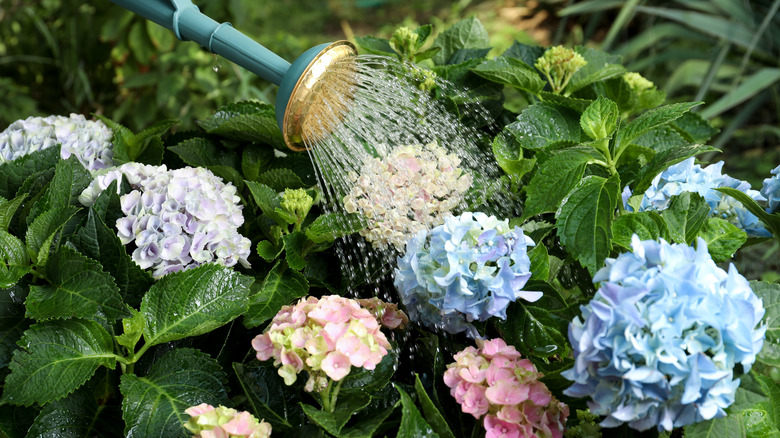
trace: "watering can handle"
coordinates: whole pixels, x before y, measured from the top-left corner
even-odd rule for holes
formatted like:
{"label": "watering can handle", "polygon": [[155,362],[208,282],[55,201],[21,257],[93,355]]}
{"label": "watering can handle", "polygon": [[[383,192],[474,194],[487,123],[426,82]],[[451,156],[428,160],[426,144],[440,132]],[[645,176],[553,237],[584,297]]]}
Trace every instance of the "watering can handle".
{"label": "watering can handle", "polygon": [[204,47],[249,70],[274,84],[279,85],[286,72],[290,67],[290,63],[235,29],[228,23],[219,23],[201,13],[191,0],[110,0],[116,4],[121,6],[173,31],[180,40],[192,40]]}

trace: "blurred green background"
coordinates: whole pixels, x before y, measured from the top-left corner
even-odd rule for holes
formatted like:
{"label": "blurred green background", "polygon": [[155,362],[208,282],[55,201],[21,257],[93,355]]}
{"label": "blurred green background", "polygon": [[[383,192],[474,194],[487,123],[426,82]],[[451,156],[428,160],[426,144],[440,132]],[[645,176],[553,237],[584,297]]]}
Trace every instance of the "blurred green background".
{"label": "blurred green background", "polygon": [[[622,55],[627,67],[644,75],[668,93],[669,100],[704,100],[708,104],[699,111],[722,131],[712,142],[727,155],[727,170],[735,176],[750,180],[755,187],[780,160],[778,112],[780,107],[780,0],[626,0],[439,1],[365,0],[195,0],[203,12],[219,21],[227,21],[290,61],[312,45],[334,40],[369,35],[388,37],[397,27],[432,23],[438,32],[466,16],[477,15],[492,37],[495,55],[500,53],[516,39],[526,43],[588,45]],[[107,116],[137,131],[159,119],[172,118],[182,120],[181,129],[191,129],[194,120],[205,118],[223,104],[248,98],[273,103],[276,87],[193,44],[176,41],[172,33],[105,0],[89,3],[73,0],[1,0],[0,5],[0,130],[18,119],[33,115],[93,113]],[[506,105],[514,104],[509,94]]]}
{"label": "blurred green background", "polygon": [[[491,35],[494,56],[510,46],[515,39],[532,45],[582,44],[620,54],[628,68],[647,77],[667,93],[668,101],[703,100],[707,104],[698,110],[721,130],[712,143],[725,153],[701,158],[707,161],[726,160],[725,171],[738,178],[749,180],[755,189],[780,161],[780,0],[529,0],[451,0],[194,0],[204,13],[217,20],[232,22],[235,27],[290,61],[308,48],[323,42],[369,35],[388,38],[397,27],[432,23],[437,33],[461,19],[475,14]],[[77,0],[0,0],[0,131],[16,119],[37,115],[80,113],[105,115],[137,132],[157,120],[172,118],[183,121],[176,129],[194,129],[194,121],[210,116],[221,105],[250,98],[273,103],[276,87],[191,43],[178,42],[172,33],[105,0],[87,3]],[[767,244],[739,254],[741,270],[754,268],[766,275],[766,266],[777,261],[778,245]],[[507,92],[506,106],[516,110],[526,104]]]}

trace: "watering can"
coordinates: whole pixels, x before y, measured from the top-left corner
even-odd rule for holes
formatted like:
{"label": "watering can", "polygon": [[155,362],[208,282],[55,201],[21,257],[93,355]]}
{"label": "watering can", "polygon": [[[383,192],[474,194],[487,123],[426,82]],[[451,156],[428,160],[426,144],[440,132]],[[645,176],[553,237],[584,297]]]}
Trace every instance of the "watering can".
{"label": "watering can", "polygon": [[[191,40],[237,64],[280,87],[276,98],[276,118],[287,146],[294,151],[306,150],[306,144],[325,134],[320,130],[304,129],[309,119],[308,126],[312,126],[311,119],[319,118],[328,110],[317,93],[323,88],[323,82],[334,77],[333,70],[337,64],[341,66],[357,55],[356,47],[348,41],[340,41],[318,45],[304,52],[292,64],[277,55],[232,27],[229,22],[219,23],[203,14],[190,0],[112,0],[110,1],[173,31],[181,41]],[[344,69],[340,68],[338,77],[342,79]]]}

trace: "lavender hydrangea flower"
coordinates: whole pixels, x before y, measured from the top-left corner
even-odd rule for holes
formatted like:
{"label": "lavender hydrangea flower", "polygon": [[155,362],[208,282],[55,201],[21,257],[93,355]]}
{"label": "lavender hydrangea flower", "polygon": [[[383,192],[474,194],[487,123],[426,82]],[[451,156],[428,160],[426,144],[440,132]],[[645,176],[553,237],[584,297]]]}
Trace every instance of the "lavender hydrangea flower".
{"label": "lavender hydrangea flower", "polygon": [[606,416],[601,426],[613,427],[625,423],[638,431],[655,427],[666,430],[726,415],[725,409],[733,403],[740,380],[734,377],[734,367],[740,363],[744,372],[749,371],[763,345],[766,326],[760,324],[765,312],[762,302],[752,290],[747,280],[731,265],[727,273],[713,262],[702,239],[698,240],[696,249],[685,245],[653,241],[642,241],[635,235],[632,240],[633,252],[620,254],[616,259],[607,259],[606,266],[597,272],[593,282],[602,282],[594,299],[582,308],[582,317],[575,318],[569,326],[569,338],[574,350],[575,366],[561,374],[575,383],[563,393],[573,397],[592,397],[588,404],[593,414]]}
{"label": "lavender hydrangea flower", "polygon": [[766,209],[767,213],[772,213],[776,211],[780,205],[780,164],[770,172],[774,175],[770,178],[764,179],[761,193],[766,199],[768,205]]}
{"label": "lavender hydrangea flower", "polygon": [[541,297],[543,293],[521,290],[531,276],[527,247],[535,244],[519,227],[510,228],[507,220],[500,221],[495,217],[480,213],[467,212],[459,216],[445,218],[445,223],[428,232],[423,230],[417,233],[407,244],[405,256],[398,258],[394,283],[411,318],[426,326],[440,327],[452,334],[466,330],[469,322],[476,320],[484,321],[493,315],[505,319],[507,305],[520,298],[533,302]]}
{"label": "lavender hydrangea flower", "polygon": [[758,237],[771,237],[771,233],[762,224],[757,217],[744,208],[743,204],[728,196],[713,189],[727,187],[742,191],[752,198],[757,201],[765,201],[764,196],[756,190],[752,190],[748,182],[739,180],[722,173],[723,161],[701,168],[692,157],[684,161],[670,167],[660,174],[656,176],[642,198],[639,211],[659,211],[667,209],[671,197],[686,192],[698,193],[706,200],[710,207],[710,216],[723,218],[746,232],[749,236]]}
{"label": "lavender hydrangea flower", "polygon": [[112,182],[120,177],[125,177],[134,190],[120,197],[121,208],[125,216],[116,221],[117,234],[123,244],[135,243],[136,248],[132,254],[133,260],[144,269],[152,269],[154,278],[158,278],[169,273],[209,263],[217,263],[229,267],[239,263],[248,268],[247,258],[250,252],[250,240],[238,233],[238,229],[244,222],[235,186],[223,183],[221,179],[206,169],[189,167],[168,171],[165,166],[147,166],[136,163],[128,163],[97,177],[79,198],[86,205],[93,203],[96,196]]}
{"label": "lavender hydrangea flower", "polygon": [[32,117],[14,122],[4,131],[0,135],[0,163],[11,161],[36,151],[44,149],[61,144],[60,154],[63,159],[67,159],[73,154],[86,169],[93,171],[113,166],[113,145],[111,141],[114,133],[100,121],[89,121],[82,115],[72,114],[68,117],[60,116]]}

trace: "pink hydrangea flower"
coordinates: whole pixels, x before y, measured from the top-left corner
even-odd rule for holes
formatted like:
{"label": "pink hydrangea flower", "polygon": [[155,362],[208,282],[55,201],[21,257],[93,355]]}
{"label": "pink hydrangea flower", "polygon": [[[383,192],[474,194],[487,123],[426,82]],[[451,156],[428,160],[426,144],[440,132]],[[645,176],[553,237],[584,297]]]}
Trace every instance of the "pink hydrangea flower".
{"label": "pink hydrangea flower", "polygon": [[471,414],[478,419],[484,417],[483,424],[486,430],[486,438],[499,438],[542,437],[561,438],[569,411],[568,406],[554,398],[547,387],[537,379],[543,376],[528,359],[523,359],[513,346],[507,345],[504,340],[498,338],[486,341],[477,341],[480,348],[468,347],[454,356],[455,363],[450,363],[443,377],[446,385],[451,388],[450,393],[461,406],[463,412]]}
{"label": "pink hydrangea flower", "polygon": [[192,433],[194,438],[270,438],[272,429],[271,425],[263,421],[259,421],[248,412],[242,412],[222,406],[216,407],[204,403],[188,408],[184,412],[192,417],[184,425],[185,429]]}
{"label": "pink hydrangea flower", "polygon": [[[408,321],[406,315],[393,304],[374,299],[358,301],[333,295],[320,298],[309,297],[292,306],[285,306],[278,312],[265,332],[257,336],[251,343],[259,360],[274,359],[274,365],[279,367],[278,374],[284,378],[287,385],[293,385],[300,371],[307,371],[309,378],[304,388],[307,391],[322,391],[328,386],[328,380],[339,381],[349,374],[353,366],[373,370],[392,346],[381,331],[381,322],[387,327],[397,327]],[[391,325],[384,324],[385,315]],[[366,303],[368,308],[362,307],[361,303]]]}

